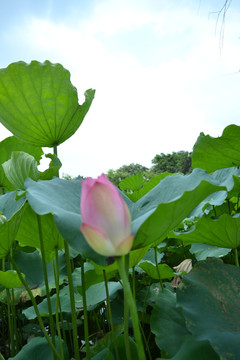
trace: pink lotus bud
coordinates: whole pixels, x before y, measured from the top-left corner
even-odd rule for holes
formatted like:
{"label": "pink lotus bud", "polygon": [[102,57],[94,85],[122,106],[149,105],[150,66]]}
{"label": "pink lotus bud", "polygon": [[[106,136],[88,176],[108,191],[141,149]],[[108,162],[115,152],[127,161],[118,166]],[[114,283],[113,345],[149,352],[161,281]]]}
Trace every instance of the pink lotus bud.
{"label": "pink lotus bud", "polygon": [[105,256],[119,256],[127,254],[131,249],[133,242],[133,234],[131,234],[131,219],[129,209],[116,188],[108,179],[104,174],[103,174],[96,179],[88,178],[82,182],[81,201],[81,206],[80,204],[82,220],[81,230],[90,246],[98,253]]}

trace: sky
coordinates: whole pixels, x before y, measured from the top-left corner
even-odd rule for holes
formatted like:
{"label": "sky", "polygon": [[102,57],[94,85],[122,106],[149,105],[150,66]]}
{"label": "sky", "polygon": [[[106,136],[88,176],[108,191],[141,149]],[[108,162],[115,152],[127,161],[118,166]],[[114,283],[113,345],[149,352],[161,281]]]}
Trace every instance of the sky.
{"label": "sky", "polygon": [[[71,72],[71,82],[78,89],[79,103],[84,102],[84,91],[90,88],[96,89],[95,98],[82,124],[75,134],[58,148],[58,155],[63,164],[61,173],[95,177],[112,169],[117,169],[123,165],[135,163],[150,167],[156,154],[183,150],[191,151],[201,131],[214,137],[221,136],[224,128],[231,124],[239,124],[240,114],[239,92],[240,88],[240,5],[237,0],[232,0],[226,14],[224,28],[223,13],[217,14],[226,0],[43,0],[39,1],[25,0],[0,0],[0,68],[6,68],[10,63],[22,60],[28,63],[32,60],[44,61],[49,60],[54,63],[60,63]],[[0,124],[0,141],[11,134]],[[47,163],[43,162],[42,167],[46,169]],[[53,149],[43,149],[47,153]]]}

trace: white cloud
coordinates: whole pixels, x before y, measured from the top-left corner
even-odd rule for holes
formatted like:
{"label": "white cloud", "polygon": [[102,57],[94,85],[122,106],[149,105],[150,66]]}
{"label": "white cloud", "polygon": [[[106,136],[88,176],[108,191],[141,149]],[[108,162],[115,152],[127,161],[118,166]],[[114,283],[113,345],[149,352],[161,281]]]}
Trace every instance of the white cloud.
{"label": "white cloud", "polygon": [[[96,89],[96,97],[81,127],[74,136],[59,147],[59,155],[63,163],[63,172],[73,175],[85,175],[95,176],[104,171],[133,162],[151,167],[151,161],[157,153],[191,149],[201,131],[216,136],[220,135],[223,128],[239,115],[238,104],[238,82],[224,75],[240,65],[239,45],[233,35],[238,30],[235,23],[228,28],[224,50],[220,56],[218,39],[214,34],[214,20],[209,20],[196,12],[185,8],[168,10],[166,6],[160,11],[156,11],[147,6],[145,1],[122,1],[108,0],[95,3],[96,7],[85,21],[71,27],[62,21],[61,23],[33,17],[24,26],[21,31],[11,35],[21,43],[29,55],[44,61],[46,57],[55,62],[60,62],[69,69],[72,75],[72,82],[78,89],[80,101],[83,101],[83,91],[91,87]],[[147,24],[151,27],[152,33],[158,36],[159,41],[154,46],[164,48],[170,36],[172,48],[184,44],[179,57],[177,53],[168,59],[160,60],[153,66],[142,65],[140,58],[132,52],[120,48],[116,55],[98,34],[104,34],[108,37],[112,37],[121,32],[140,28]]]}

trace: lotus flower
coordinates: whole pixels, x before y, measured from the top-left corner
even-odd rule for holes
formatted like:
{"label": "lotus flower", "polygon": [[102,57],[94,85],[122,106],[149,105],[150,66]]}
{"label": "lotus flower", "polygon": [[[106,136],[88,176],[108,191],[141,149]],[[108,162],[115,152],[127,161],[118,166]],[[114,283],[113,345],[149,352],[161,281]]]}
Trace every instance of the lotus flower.
{"label": "lotus flower", "polygon": [[116,188],[108,179],[104,174],[103,174],[96,179],[88,178],[82,182],[81,204],[80,206],[82,221],[81,230],[89,245],[98,253],[104,256],[119,256],[127,254],[131,249],[133,241],[133,235],[131,232],[131,219],[129,210],[126,204]]}

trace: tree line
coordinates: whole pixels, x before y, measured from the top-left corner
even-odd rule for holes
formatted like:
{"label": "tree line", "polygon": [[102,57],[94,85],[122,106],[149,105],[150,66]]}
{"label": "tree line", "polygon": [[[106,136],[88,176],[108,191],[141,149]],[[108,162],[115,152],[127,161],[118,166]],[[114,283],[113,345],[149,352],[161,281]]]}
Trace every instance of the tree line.
{"label": "tree line", "polygon": [[155,156],[152,161],[153,166],[150,168],[137,164],[124,165],[116,170],[110,169],[106,174],[109,179],[115,186],[119,187],[119,183],[126,178],[137,174],[141,174],[146,182],[150,180],[153,177],[158,175],[163,172],[174,173],[180,173],[187,174],[192,171],[191,164],[191,153],[184,151],[179,151],[177,152],[173,152],[170,154],[166,154],[162,153]]}

